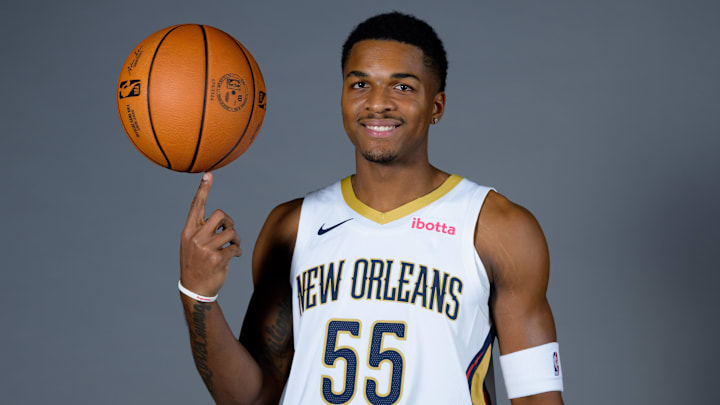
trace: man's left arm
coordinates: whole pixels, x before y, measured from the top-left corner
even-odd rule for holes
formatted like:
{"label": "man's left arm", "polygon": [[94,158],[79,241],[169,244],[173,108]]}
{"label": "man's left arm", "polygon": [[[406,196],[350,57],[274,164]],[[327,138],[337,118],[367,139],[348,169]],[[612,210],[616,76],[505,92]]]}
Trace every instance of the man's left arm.
{"label": "man's left arm", "polygon": [[[561,382],[559,355],[553,343],[557,341],[554,320],[546,295],[549,276],[549,256],[547,244],[541,228],[532,214],[524,208],[511,202],[500,194],[490,192],[478,219],[476,234],[476,248],[485,265],[492,285],[491,300],[491,310],[501,356],[504,376],[517,376],[510,383],[515,391],[538,392],[511,399],[512,405],[563,404],[558,386]],[[520,363],[522,367],[512,366]]]}

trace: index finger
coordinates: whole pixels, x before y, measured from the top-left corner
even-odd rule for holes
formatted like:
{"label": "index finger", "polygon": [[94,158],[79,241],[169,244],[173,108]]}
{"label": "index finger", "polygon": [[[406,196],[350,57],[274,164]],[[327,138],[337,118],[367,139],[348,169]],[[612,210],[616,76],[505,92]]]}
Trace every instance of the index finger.
{"label": "index finger", "polygon": [[206,202],[212,183],[212,173],[208,171],[204,173],[201,182],[195,195],[192,201],[188,216],[186,225],[202,226],[204,221],[205,207]]}

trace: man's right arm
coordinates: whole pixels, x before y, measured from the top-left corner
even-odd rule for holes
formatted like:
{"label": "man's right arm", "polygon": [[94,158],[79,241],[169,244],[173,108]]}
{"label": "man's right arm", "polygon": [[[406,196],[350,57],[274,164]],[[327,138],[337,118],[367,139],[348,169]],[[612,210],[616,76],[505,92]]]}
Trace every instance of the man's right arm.
{"label": "man's right arm", "polygon": [[[249,404],[262,404],[277,403],[287,378],[292,357],[292,320],[289,278],[290,261],[299,219],[300,199],[277,207],[269,216],[257,241],[253,261],[253,277],[255,288],[241,336],[241,342],[236,339],[227,323],[217,302],[207,303],[180,294],[188,325],[193,356],[198,371],[216,403]],[[229,261],[232,257],[240,255],[239,240],[233,228],[233,220],[221,211],[215,211],[205,222],[204,207],[212,181],[212,175],[208,173],[207,181],[202,182],[193,202],[181,240],[181,282],[187,288],[201,295],[213,296],[220,290],[226,279]]]}
{"label": "man's right arm", "polygon": [[302,199],[298,199],[280,205],[271,212],[257,239],[253,255],[253,272],[254,292],[247,311],[239,339],[254,357],[262,371],[262,386],[256,404],[277,404],[279,400],[288,377],[293,356],[293,340],[292,291],[289,276],[294,245],[297,235]]}

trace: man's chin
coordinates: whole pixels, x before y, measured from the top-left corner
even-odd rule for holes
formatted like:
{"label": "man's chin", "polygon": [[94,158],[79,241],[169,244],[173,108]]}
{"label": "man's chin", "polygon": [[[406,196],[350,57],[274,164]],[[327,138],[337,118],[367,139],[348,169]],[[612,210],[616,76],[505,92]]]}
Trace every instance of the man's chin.
{"label": "man's chin", "polygon": [[368,161],[375,163],[389,163],[393,161],[397,158],[397,155],[391,152],[387,151],[363,151],[362,154],[364,158]]}

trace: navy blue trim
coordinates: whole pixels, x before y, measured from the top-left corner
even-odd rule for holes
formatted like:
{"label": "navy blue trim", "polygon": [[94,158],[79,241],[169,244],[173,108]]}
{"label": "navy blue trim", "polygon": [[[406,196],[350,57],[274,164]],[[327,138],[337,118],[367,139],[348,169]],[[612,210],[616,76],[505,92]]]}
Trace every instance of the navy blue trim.
{"label": "navy blue trim", "polygon": [[472,380],[480,362],[478,361],[485,353],[495,338],[494,331],[491,329],[482,347],[479,352],[475,355],[470,363],[466,372],[467,377],[468,381],[468,386],[470,390],[471,388]]}
{"label": "navy blue trim", "polygon": [[483,383],[483,392],[486,405],[492,405],[492,399],[485,383]]}

